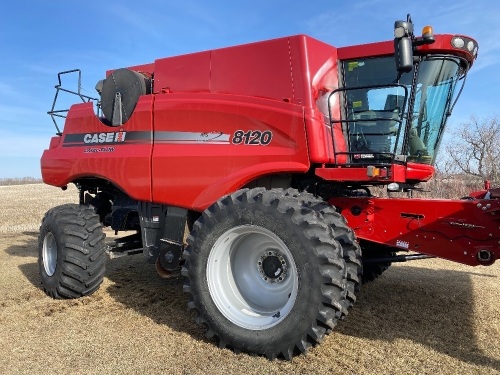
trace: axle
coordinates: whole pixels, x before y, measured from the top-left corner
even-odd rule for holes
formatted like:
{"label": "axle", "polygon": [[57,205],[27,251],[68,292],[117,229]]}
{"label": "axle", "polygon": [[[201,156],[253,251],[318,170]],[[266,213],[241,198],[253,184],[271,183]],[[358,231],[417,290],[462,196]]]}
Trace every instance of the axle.
{"label": "axle", "polygon": [[405,262],[413,260],[418,260],[435,258],[435,256],[424,254],[422,254],[418,253],[420,254],[400,255],[391,257],[377,258],[367,258],[363,259],[363,264],[389,263],[401,262]]}

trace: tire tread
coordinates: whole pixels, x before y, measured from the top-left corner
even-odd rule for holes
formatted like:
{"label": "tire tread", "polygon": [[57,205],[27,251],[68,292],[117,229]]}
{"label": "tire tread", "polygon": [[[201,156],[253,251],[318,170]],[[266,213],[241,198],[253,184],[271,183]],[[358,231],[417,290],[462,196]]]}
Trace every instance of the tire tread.
{"label": "tire tread", "polygon": [[[43,218],[40,230],[39,245],[39,265],[43,288],[46,294],[57,299],[77,298],[91,294],[97,290],[102,283],[105,271],[105,263],[106,259],[104,235],[99,217],[90,207],[73,204],[66,204],[50,209]],[[42,252],[44,237],[47,232],[52,232],[59,249],[55,275],[49,276],[45,273],[43,265]]]}
{"label": "tire tread", "polygon": [[[196,311],[198,321],[202,321],[207,327],[207,338],[216,337],[220,346],[257,354],[261,354],[272,360],[277,357],[291,359],[294,354],[304,352],[321,341],[347,312],[343,302],[347,298],[346,279],[346,269],[341,246],[336,239],[330,224],[326,222],[322,214],[316,210],[304,199],[297,197],[298,192],[289,190],[256,188],[240,190],[221,199],[206,209],[194,224],[193,229],[187,239],[188,245],[183,254],[185,261],[181,274],[186,278],[184,291],[191,296],[187,307]],[[249,347],[246,342],[233,335],[228,335],[218,329],[211,316],[207,316],[197,286],[196,267],[207,267],[197,263],[197,241],[206,224],[214,225],[220,211],[230,211],[231,206],[237,206],[241,204],[252,207],[263,207],[273,208],[290,219],[309,241],[311,255],[319,265],[319,273],[308,275],[319,283],[320,297],[317,305],[307,307],[314,310],[314,321],[302,322],[299,327],[294,327],[293,331],[299,330],[300,334],[288,333],[290,337],[297,337],[291,342],[286,342],[273,346],[268,345],[258,348]],[[348,228],[343,231],[349,233]]]}

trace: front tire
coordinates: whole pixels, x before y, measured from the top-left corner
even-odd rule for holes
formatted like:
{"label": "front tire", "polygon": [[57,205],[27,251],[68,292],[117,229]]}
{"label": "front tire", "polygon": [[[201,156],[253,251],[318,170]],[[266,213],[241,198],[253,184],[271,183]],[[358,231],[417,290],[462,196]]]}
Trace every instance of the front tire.
{"label": "front tire", "polygon": [[362,249],[363,259],[363,267],[362,282],[365,283],[373,281],[383,274],[392,264],[391,262],[371,262],[370,260],[374,259],[383,258],[390,258],[395,256],[396,254],[391,248],[386,246],[374,243],[363,241],[361,245]]}
{"label": "front tire", "polygon": [[207,337],[218,337],[220,347],[230,346],[234,350],[266,355],[270,360],[280,355],[288,359],[320,341],[346,313],[342,301],[346,298],[345,267],[340,245],[334,238],[332,230],[319,213],[307,207],[298,198],[286,196],[285,190],[256,188],[241,190],[217,202],[207,209],[196,223],[188,239],[189,245],[184,254],[186,261],[182,272],[187,278],[184,290],[192,295],[189,306],[198,312],[198,322],[208,326]]}
{"label": "front tire", "polygon": [[323,201],[311,203],[311,208],[313,208],[323,216],[325,221],[332,229],[336,239],[342,247],[342,252],[346,267],[346,297],[343,301],[344,306],[348,309],[352,308],[357,298],[362,283],[363,269],[361,248],[355,237],[353,230],[349,228],[345,219],[341,214],[336,211],[335,207]]}
{"label": "front tire", "polygon": [[102,282],[105,270],[105,245],[102,225],[97,214],[89,207],[73,204],[67,204],[50,209],[43,219],[40,231],[38,248],[39,254],[38,264],[44,290],[47,295],[57,299],[77,298],[91,294],[97,290]]}

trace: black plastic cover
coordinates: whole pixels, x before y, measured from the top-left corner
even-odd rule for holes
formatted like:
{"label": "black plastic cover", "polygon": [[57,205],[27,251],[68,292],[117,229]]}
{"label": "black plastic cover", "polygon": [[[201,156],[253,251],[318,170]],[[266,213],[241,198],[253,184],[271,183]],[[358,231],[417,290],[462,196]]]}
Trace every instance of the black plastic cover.
{"label": "black plastic cover", "polygon": [[[123,68],[114,71],[103,81],[101,96],[101,105],[102,113],[109,122],[116,126],[120,125],[129,120],[136,106],[140,96],[150,94],[151,92],[151,79],[144,74],[128,69]],[[121,106],[115,106],[115,101],[119,92],[121,99]],[[121,118],[121,123],[117,124],[113,122],[113,118]],[[115,113],[115,108],[121,108],[121,114]]]}

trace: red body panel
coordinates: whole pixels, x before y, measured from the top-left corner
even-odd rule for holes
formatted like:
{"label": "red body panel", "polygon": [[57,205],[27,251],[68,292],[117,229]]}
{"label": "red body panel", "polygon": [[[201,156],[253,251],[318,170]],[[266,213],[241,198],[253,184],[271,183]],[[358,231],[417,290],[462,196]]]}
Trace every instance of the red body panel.
{"label": "red body panel", "polygon": [[[225,95],[201,94],[196,96],[183,94],[160,94],[155,97],[154,129],[152,113],[152,97],[142,97],[129,121],[122,126],[114,128],[104,125],[94,114],[91,103],[73,106],[67,119],[63,136],[60,142],[57,136],[51,143],[51,148],[42,155],[42,174],[45,183],[62,187],[77,178],[98,177],[111,181],[135,199],[175,205],[198,210],[202,210],[222,196],[241,187],[252,179],[268,174],[291,172],[305,173],[310,168],[302,107],[286,103],[248,97],[244,98]],[[272,138],[268,145],[232,144],[231,140],[237,130],[245,131],[271,131]],[[125,132],[125,141],[121,143],[84,143],[95,136],[120,133]]]}
{"label": "red body panel", "polygon": [[406,166],[406,181],[428,181],[433,177],[435,173],[435,169],[432,165],[420,164],[408,162]]}
{"label": "red body panel", "polygon": [[317,168],[314,173],[319,177],[325,180],[332,181],[353,182],[364,181],[375,184],[379,183],[404,182],[406,181],[405,168],[403,165],[393,165],[387,168],[379,168],[379,171],[372,175],[369,174],[369,169],[365,167],[351,167],[347,168],[339,167]]}
{"label": "red body panel", "polygon": [[[432,255],[470,265],[487,265],[491,264],[500,257],[500,200],[441,200],[419,199],[374,198],[333,198],[329,202],[337,207],[346,218],[350,227],[354,230],[358,238],[389,245],[400,250],[413,251]],[[477,252],[485,250],[491,252],[492,258],[487,262],[479,262]]]}
{"label": "red body panel", "polygon": [[[190,95],[172,94],[156,95],[154,129],[156,135],[152,167],[154,201],[202,210],[222,196],[241,187],[253,179],[263,175],[287,172],[306,172],[309,168],[309,162],[302,107],[286,103],[257,98],[207,94]],[[235,144],[231,141],[238,130],[245,132],[250,131],[272,132],[272,141],[267,145]]]}
{"label": "red body panel", "polygon": [[155,60],[155,75],[153,91],[156,93],[167,92],[210,92],[210,76],[211,52],[207,51],[198,53]]}
{"label": "red body panel", "polygon": [[434,166],[412,163],[407,163],[407,165],[391,165],[390,167],[378,168],[370,175],[370,167],[351,167],[347,168],[339,167],[326,167],[318,168],[314,171],[317,176],[329,181],[336,181],[351,182],[366,181],[369,183],[382,183],[386,184],[394,182],[400,183],[404,183],[408,181],[427,181],[433,177],[435,170]]}
{"label": "red body panel", "polygon": [[[123,127],[110,127],[105,125],[95,116],[92,103],[77,104],[71,107],[66,120],[63,136],[60,142],[51,142],[51,148],[44,151],[41,161],[41,166],[43,181],[48,184],[61,187],[79,178],[90,177],[99,177],[108,180],[116,185],[136,200],[150,201],[152,199],[151,190],[152,117],[153,97],[143,96],[139,101],[132,117]],[[125,141],[118,144],[108,145],[104,143],[86,143],[82,141],[86,134],[100,134],[115,133],[121,131],[126,131]],[[140,142],[129,140],[131,132],[138,132],[143,133],[146,139]],[[79,140],[70,143],[72,136]]]}

